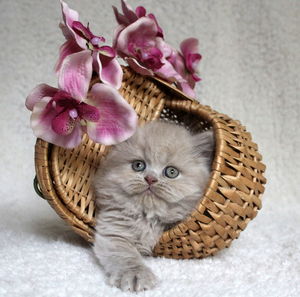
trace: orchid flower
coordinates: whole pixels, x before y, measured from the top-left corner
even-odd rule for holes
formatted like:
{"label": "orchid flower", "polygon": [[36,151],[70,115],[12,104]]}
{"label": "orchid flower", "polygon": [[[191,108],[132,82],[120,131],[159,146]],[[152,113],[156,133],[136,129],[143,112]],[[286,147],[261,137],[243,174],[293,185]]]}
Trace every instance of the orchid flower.
{"label": "orchid flower", "polygon": [[182,77],[184,77],[187,82],[191,88],[194,88],[196,82],[201,80],[197,73],[197,68],[199,63],[201,59],[201,55],[198,52],[198,40],[194,38],[188,38],[181,42],[180,47],[182,53],[176,53],[172,56],[170,56],[169,60]]}
{"label": "orchid flower", "polygon": [[194,82],[198,82],[202,79],[197,75],[197,68],[200,61],[202,57],[201,56],[198,52],[198,40],[194,38],[188,38],[183,41],[180,46],[181,51],[184,58],[184,60],[186,67]]}
{"label": "orchid flower", "polygon": [[194,38],[188,38],[181,42],[180,46],[181,52],[173,51],[168,58],[168,60],[173,66],[183,79],[183,80],[176,82],[177,86],[185,93],[189,95],[190,97],[194,97],[195,93],[194,91],[195,83],[201,80],[197,73],[197,68],[199,63],[201,59],[201,55],[198,52],[198,40]]}
{"label": "orchid flower", "polygon": [[32,111],[31,120],[31,126],[36,136],[50,143],[67,148],[73,148],[80,144],[83,132],[87,133],[91,139],[102,144],[109,145],[124,141],[134,133],[137,125],[137,116],[134,110],[124,99],[115,88],[109,85],[98,83],[94,84],[88,94],[89,85],[92,74],[92,57],[89,51],[81,51],[66,57],[64,62],[61,67],[58,85],[59,87],[55,88],[45,84],[41,84],[32,90],[26,100],[26,107]]}
{"label": "orchid flower", "polygon": [[[135,22],[131,23],[126,27],[122,26],[122,29],[115,36],[114,45],[120,57],[124,59],[133,70],[142,75],[152,76],[156,75],[169,82],[174,83],[184,92],[191,97],[195,97],[195,93],[192,86],[188,82],[185,77],[185,72],[179,73],[176,68],[176,59],[183,59],[178,52],[165,42],[162,38],[158,36],[158,31],[156,23],[150,18],[144,17],[140,17]],[[186,68],[183,60],[182,62],[182,68]]]}
{"label": "orchid flower", "polygon": [[79,21],[79,15],[77,11],[70,9],[66,3],[61,0],[61,5],[64,23],[61,23],[60,26],[64,35],[67,40],[61,47],[59,53],[59,58],[55,67],[56,72],[60,73],[62,65],[66,57],[70,56],[70,60],[72,64],[72,58],[74,54],[83,51],[89,53],[93,58],[90,62],[93,66],[94,70],[99,73],[99,77],[102,82],[118,89],[121,87],[123,73],[120,65],[116,58],[116,52],[111,46],[102,45],[102,43],[106,41],[104,37],[95,35],[90,31],[89,25],[85,26]]}
{"label": "orchid flower", "polygon": [[119,35],[116,41],[116,48],[120,56],[124,58],[138,73],[144,74],[153,75],[153,72],[159,69],[164,65],[162,61],[163,55],[162,51],[159,48],[158,43],[156,37],[157,30],[155,25],[153,21],[144,17],[139,19],[135,22],[122,30]]}
{"label": "orchid flower", "polygon": [[[165,64],[162,61],[163,57],[163,53],[156,44],[163,38],[163,32],[156,19],[153,14],[148,14],[146,17],[146,9],[142,6],[137,7],[135,11],[127,4],[126,0],[121,0],[123,14],[119,13],[118,9],[113,6],[116,19],[120,26],[116,30],[113,43],[115,48],[118,50],[118,54],[126,60],[131,67],[137,72],[143,75],[154,75],[153,71],[154,71],[160,68]],[[120,33],[129,26],[131,36],[127,38],[128,29],[123,34]],[[122,40],[125,37],[123,44],[119,44],[118,41]],[[160,37],[162,38],[155,38]]]}
{"label": "orchid flower", "polygon": [[126,27],[131,24],[138,20],[139,18],[143,17],[147,17],[153,20],[155,23],[157,30],[157,36],[163,38],[163,31],[161,27],[160,27],[154,14],[150,13],[147,15],[146,9],[142,6],[138,6],[135,10],[135,11],[128,5],[126,0],[121,0],[123,14],[119,13],[118,9],[114,6],[113,7],[113,8],[115,15],[117,21],[122,28]]}

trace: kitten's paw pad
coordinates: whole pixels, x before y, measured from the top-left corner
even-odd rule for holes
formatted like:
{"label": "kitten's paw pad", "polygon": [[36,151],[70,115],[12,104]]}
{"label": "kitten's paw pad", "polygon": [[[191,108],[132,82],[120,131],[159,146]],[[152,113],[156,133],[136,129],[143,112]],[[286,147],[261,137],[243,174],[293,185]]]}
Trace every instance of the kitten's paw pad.
{"label": "kitten's paw pad", "polygon": [[117,287],[124,291],[130,291],[134,292],[146,290],[151,289],[156,285],[157,281],[155,276],[152,272],[148,267],[140,267],[135,269],[124,272],[121,274],[115,275],[111,275],[109,281],[110,285],[116,286]]}

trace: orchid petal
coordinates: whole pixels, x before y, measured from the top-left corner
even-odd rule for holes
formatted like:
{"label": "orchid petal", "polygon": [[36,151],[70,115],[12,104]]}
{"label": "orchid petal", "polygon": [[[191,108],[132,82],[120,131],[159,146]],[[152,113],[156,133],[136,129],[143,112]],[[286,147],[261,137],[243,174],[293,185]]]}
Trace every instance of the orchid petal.
{"label": "orchid petal", "polygon": [[163,57],[163,53],[156,47],[152,47],[147,49],[141,50],[136,54],[137,58],[145,67],[154,71],[155,71],[163,66],[164,64],[162,61]]}
{"label": "orchid petal", "polygon": [[139,63],[136,59],[132,58],[125,58],[126,61],[130,67],[131,68],[136,72],[142,75],[149,76],[153,76],[154,74],[152,70],[146,68],[140,64]]}
{"label": "orchid petal", "polygon": [[136,6],[135,12],[138,18],[140,18],[146,16],[146,9],[142,6],[138,6],[137,8]]}
{"label": "orchid petal", "polygon": [[188,38],[181,43],[180,47],[182,52],[184,62],[184,68],[186,69],[181,70],[184,75],[190,86],[190,87],[194,88],[195,84],[195,82],[197,82],[201,80],[199,76],[197,74],[197,67],[201,59],[201,55],[198,52],[198,40],[194,38]]}
{"label": "orchid petal", "polygon": [[161,68],[155,71],[155,74],[168,81],[173,82],[177,81],[179,82],[183,82],[185,81],[183,77],[176,71],[171,63],[166,60],[163,60],[164,64]]}
{"label": "orchid petal", "polygon": [[174,51],[168,58],[167,60],[171,63],[175,70],[176,71],[177,71],[179,75],[183,77],[187,75],[186,67],[185,64],[184,59],[182,55],[176,51]]}
{"label": "orchid petal", "polygon": [[63,18],[63,19],[65,23],[68,27],[71,27],[73,22],[79,20],[79,16],[78,12],[70,8],[69,8],[68,4],[61,0],[61,2],[60,0],[62,10]]}
{"label": "orchid petal", "polygon": [[76,34],[85,39],[89,39],[93,38],[93,35],[89,28],[84,26],[81,22],[77,21],[74,21],[71,27]]}
{"label": "orchid petal", "polygon": [[135,22],[138,18],[137,16],[131,7],[128,5],[126,0],[122,0],[122,9],[125,17],[128,19],[129,23],[131,23]]}
{"label": "orchid petal", "polygon": [[84,50],[67,56],[62,64],[61,69],[59,75],[59,88],[67,92],[74,98],[82,101],[86,97],[90,82],[92,74],[92,69],[93,59],[89,50]]}
{"label": "orchid petal", "polygon": [[97,107],[100,113],[100,118],[97,123],[87,122],[87,132],[90,138],[97,142],[107,145],[115,144],[124,141],[134,134],[137,124],[137,116],[134,110],[119,93],[117,90],[107,85],[97,83],[92,88],[90,92],[90,96],[86,102]]}
{"label": "orchid petal", "polygon": [[96,57],[98,66],[99,77],[102,82],[112,86],[113,87],[117,89],[119,89],[121,86],[123,76],[123,72],[121,66],[116,58],[111,58],[97,53]]}
{"label": "orchid petal", "polygon": [[74,128],[76,124],[76,120],[71,117],[70,115],[70,111],[69,110],[65,110],[67,111],[62,112],[54,117],[52,120],[51,125],[53,131],[60,135],[64,135],[64,136],[68,135],[72,133]]}
{"label": "orchid petal", "polygon": [[108,46],[101,46],[99,49],[100,54],[103,55],[104,55],[111,58],[115,58],[116,54],[116,52],[112,47]]}
{"label": "orchid petal", "polygon": [[157,38],[157,42],[156,43],[159,50],[163,53],[164,57],[168,59],[169,58],[175,54],[176,52],[176,50],[174,49],[161,38]]}
{"label": "orchid petal", "polygon": [[55,110],[49,104],[51,97],[45,97],[40,101],[35,104],[33,110],[31,117],[31,126],[36,137],[43,139],[43,140],[56,145],[67,148],[73,148],[79,145],[81,141],[82,136],[82,132],[79,123],[76,123],[72,131],[69,135],[60,135],[54,132],[52,128],[52,122],[54,118],[55,118],[57,114]]}
{"label": "orchid petal", "polygon": [[178,88],[184,92],[185,94],[191,98],[195,98],[196,95],[194,90],[193,89],[187,82],[180,82],[178,83],[177,84]]}
{"label": "orchid petal", "polygon": [[100,115],[98,108],[94,106],[81,102],[77,108],[80,118],[81,118],[88,121],[95,122],[99,121]]}
{"label": "orchid petal", "polygon": [[183,54],[187,70],[191,73],[194,73],[197,69],[198,64],[201,59],[201,55],[198,52],[198,39],[193,38],[189,38],[181,42],[180,46],[182,54]]}
{"label": "orchid petal", "polygon": [[58,91],[58,89],[50,86],[46,84],[39,84],[33,89],[27,97],[26,100],[25,104],[27,108],[28,109],[32,111],[34,107],[35,104],[40,101],[45,97],[53,97]]}
{"label": "orchid petal", "polygon": [[117,46],[117,41],[119,37],[119,35],[123,30],[125,27],[123,25],[119,25],[119,27],[118,25],[114,31],[113,36],[113,40],[112,45],[115,50]]}
{"label": "orchid petal", "polygon": [[164,38],[163,30],[162,29],[159,25],[155,16],[153,16],[155,15],[151,13],[147,15],[149,16],[148,17],[154,21],[157,27],[157,36],[163,38]]}
{"label": "orchid petal", "polygon": [[78,52],[82,50],[77,44],[77,42],[73,39],[68,39],[60,48],[59,53],[59,57],[57,62],[55,66],[55,72],[58,72],[60,69],[63,62],[66,57],[74,53]]}
{"label": "orchid petal", "polygon": [[194,73],[193,75],[192,73],[192,77],[195,82],[197,82],[201,81],[201,79],[198,75]]}
{"label": "orchid petal", "polygon": [[76,33],[74,31],[72,28],[73,21],[74,22],[80,21],[79,20],[79,16],[78,12],[70,8],[69,7],[65,2],[61,0],[61,4],[63,17],[65,24],[73,35],[73,36],[76,40],[77,44],[83,49],[86,49],[86,40],[80,36]]}
{"label": "orchid petal", "polygon": [[119,13],[118,9],[114,6],[112,6],[113,8],[113,12],[114,10],[115,17],[119,25],[128,25],[129,23],[126,17],[120,13]]}
{"label": "orchid petal", "polygon": [[74,35],[66,25],[62,23],[61,24],[60,22],[59,27],[61,30],[64,36],[67,40],[74,39]]}
{"label": "orchid petal", "polygon": [[192,98],[195,98],[195,92],[193,89],[195,85],[195,81],[190,81],[191,76],[190,75],[186,75],[183,77],[178,71],[178,70],[182,71],[184,75],[184,67],[183,60],[177,58],[180,56],[177,56],[176,63],[177,68],[175,69],[173,65],[166,60],[163,66],[155,72],[155,74],[164,79],[170,82],[175,82],[179,89],[183,91],[186,95]]}
{"label": "orchid petal", "polygon": [[155,40],[157,32],[157,29],[154,21],[146,17],[142,17],[135,22],[124,29],[119,34],[116,46],[118,52],[122,52],[124,54],[128,56],[132,56],[132,52],[128,45],[133,45],[137,47],[141,47],[142,48],[146,46],[155,46]]}
{"label": "orchid petal", "polygon": [[190,54],[187,56],[186,63],[187,69],[192,73],[196,71],[197,69],[197,67],[202,57],[200,54],[194,53],[196,54]]}
{"label": "orchid petal", "polygon": [[180,45],[180,48],[182,53],[184,57],[186,57],[190,54],[193,53],[197,53],[198,51],[198,39],[194,38],[189,38],[184,40],[183,40]]}

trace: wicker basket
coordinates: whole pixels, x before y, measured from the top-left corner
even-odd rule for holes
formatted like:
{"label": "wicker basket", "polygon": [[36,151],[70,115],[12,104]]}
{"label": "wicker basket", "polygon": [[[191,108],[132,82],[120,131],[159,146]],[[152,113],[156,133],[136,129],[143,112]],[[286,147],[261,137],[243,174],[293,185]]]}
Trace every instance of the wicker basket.
{"label": "wicker basket", "polygon": [[[265,167],[261,162],[261,156],[257,150],[257,145],[251,140],[251,136],[239,122],[232,119],[192,100],[179,91],[157,79],[143,77],[134,73],[129,68],[124,68],[124,77],[120,93],[134,108],[139,116],[139,124],[159,118],[182,125],[194,131],[201,131],[212,127],[214,131],[216,140],[216,151],[212,167],[211,177],[203,197],[199,197],[199,203],[187,219],[170,230],[164,232],[154,249],[154,255],[178,259],[183,258],[200,258],[212,255],[230,244],[256,215],[261,206],[261,198],[266,180],[263,175]],[[109,148],[103,145],[96,144],[85,135],[80,146],[71,150],[52,145],[40,139],[37,140],[35,148],[35,164],[39,188],[43,196],[60,216],[79,234],[88,241],[92,243],[95,223],[95,205],[93,189],[89,186],[97,167],[107,152]]]}

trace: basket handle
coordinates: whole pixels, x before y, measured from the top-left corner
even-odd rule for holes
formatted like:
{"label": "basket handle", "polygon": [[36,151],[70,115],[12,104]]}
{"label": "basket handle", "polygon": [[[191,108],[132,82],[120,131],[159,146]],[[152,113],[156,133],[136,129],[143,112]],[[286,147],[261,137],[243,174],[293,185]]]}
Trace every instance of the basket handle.
{"label": "basket handle", "polygon": [[35,191],[41,198],[45,199],[45,197],[44,197],[42,192],[41,191],[40,186],[38,182],[37,176],[35,176],[33,182],[33,186]]}

